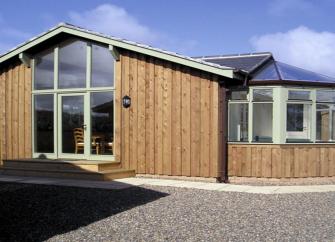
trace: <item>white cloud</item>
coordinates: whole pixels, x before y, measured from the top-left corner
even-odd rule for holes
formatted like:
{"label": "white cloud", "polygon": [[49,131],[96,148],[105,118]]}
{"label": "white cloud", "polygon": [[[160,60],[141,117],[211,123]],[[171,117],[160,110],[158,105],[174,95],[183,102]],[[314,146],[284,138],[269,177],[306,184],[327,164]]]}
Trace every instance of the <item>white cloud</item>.
{"label": "white cloud", "polygon": [[[80,26],[91,30],[141,43],[152,45],[156,47],[166,49],[184,54],[192,52],[198,44],[197,40],[188,39],[184,40],[170,34],[155,30],[148,26],[142,23],[125,9],[116,5],[108,4],[103,4],[82,12],[74,11],[70,11],[67,16],[66,22]],[[32,36],[31,34],[10,27],[6,22],[2,21],[1,14],[0,12],[0,53],[6,51],[16,45],[26,40]],[[56,22],[59,22],[59,18],[53,14],[47,13],[43,13],[39,15],[44,25],[55,25]]]}
{"label": "white cloud", "polygon": [[282,16],[288,13],[293,13],[297,14],[302,13],[312,13],[317,10],[317,6],[311,2],[307,0],[274,0],[269,3],[269,8],[268,10],[269,14],[277,16]]}
{"label": "white cloud", "polygon": [[142,24],[135,18],[131,15],[123,8],[114,5],[108,4],[104,4],[99,6],[98,6],[92,10],[86,11],[82,13],[76,12],[70,12],[69,15],[71,23],[96,31],[115,36],[135,41],[142,42],[150,44],[154,43],[158,39],[158,34],[153,31],[148,27]]}
{"label": "white cloud", "polygon": [[258,36],[254,36],[250,41],[255,51],[271,51],[274,55],[276,59],[293,65],[317,72],[333,76],[335,76],[335,70],[334,66],[335,60],[335,33],[329,32],[318,32],[301,25],[300,27],[290,30],[284,33],[280,32]]}

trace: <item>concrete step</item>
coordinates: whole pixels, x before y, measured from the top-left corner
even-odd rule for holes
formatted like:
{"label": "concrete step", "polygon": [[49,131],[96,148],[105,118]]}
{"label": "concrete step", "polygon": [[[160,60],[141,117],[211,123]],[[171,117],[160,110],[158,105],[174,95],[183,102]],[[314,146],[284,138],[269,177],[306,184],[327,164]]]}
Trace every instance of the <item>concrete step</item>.
{"label": "concrete step", "polygon": [[47,177],[58,178],[75,179],[90,180],[107,181],[135,176],[135,170],[119,169],[108,170],[97,172],[92,171],[74,170],[62,170],[38,169],[16,168],[8,168],[2,167],[0,170],[0,174],[6,175],[19,176],[26,176]]}
{"label": "concrete step", "polygon": [[46,170],[63,171],[91,171],[96,172],[105,171],[122,168],[120,162],[112,161],[98,161],[76,160],[71,161],[67,160],[54,160],[32,159],[22,159],[18,160],[3,160],[3,168],[10,168],[14,169],[16,168],[32,170],[36,169],[39,170],[43,170],[48,169]]}

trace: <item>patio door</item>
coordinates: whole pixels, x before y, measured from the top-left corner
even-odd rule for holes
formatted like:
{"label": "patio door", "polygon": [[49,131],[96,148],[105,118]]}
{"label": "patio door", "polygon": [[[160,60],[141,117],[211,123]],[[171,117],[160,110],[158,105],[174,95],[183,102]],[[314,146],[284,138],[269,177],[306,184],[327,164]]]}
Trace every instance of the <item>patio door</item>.
{"label": "patio door", "polygon": [[299,139],[306,140],[310,139],[311,114],[311,105],[309,104],[297,103],[290,103],[288,104],[287,105],[287,138],[290,139]]}
{"label": "patio door", "polygon": [[89,142],[89,134],[88,130],[89,116],[89,112],[87,112],[88,104],[88,94],[84,93],[73,93],[69,94],[59,94],[58,97],[58,158],[64,158],[85,159],[89,154],[90,145]]}

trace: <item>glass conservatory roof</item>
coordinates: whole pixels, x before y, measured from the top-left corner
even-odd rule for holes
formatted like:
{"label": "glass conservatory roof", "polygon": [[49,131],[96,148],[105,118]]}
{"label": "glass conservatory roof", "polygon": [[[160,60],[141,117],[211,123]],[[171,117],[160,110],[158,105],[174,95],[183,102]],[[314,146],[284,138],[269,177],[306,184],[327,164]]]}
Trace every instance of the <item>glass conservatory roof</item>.
{"label": "glass conservatory roof", "polygon": [[306,70],[277,61],[272,61],[259,71],[253,76],[252,81],[264,81],[268,80],[275,81],[298,81],[305,82],[326,83],[335,84],[335,78],[330,77],[310,71]]}

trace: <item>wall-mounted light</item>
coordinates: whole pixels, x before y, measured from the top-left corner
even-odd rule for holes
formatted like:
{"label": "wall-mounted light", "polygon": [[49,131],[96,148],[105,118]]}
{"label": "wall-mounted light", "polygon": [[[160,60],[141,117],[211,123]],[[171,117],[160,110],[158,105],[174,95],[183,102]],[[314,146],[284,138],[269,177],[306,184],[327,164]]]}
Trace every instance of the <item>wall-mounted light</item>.
{"label": "wall-mounted light", "polygon": [[126,97],[125,95],[122,99],[122,103],[124,108],[129,108],[131,105],[131,98],[130,97],[126,95]]}

